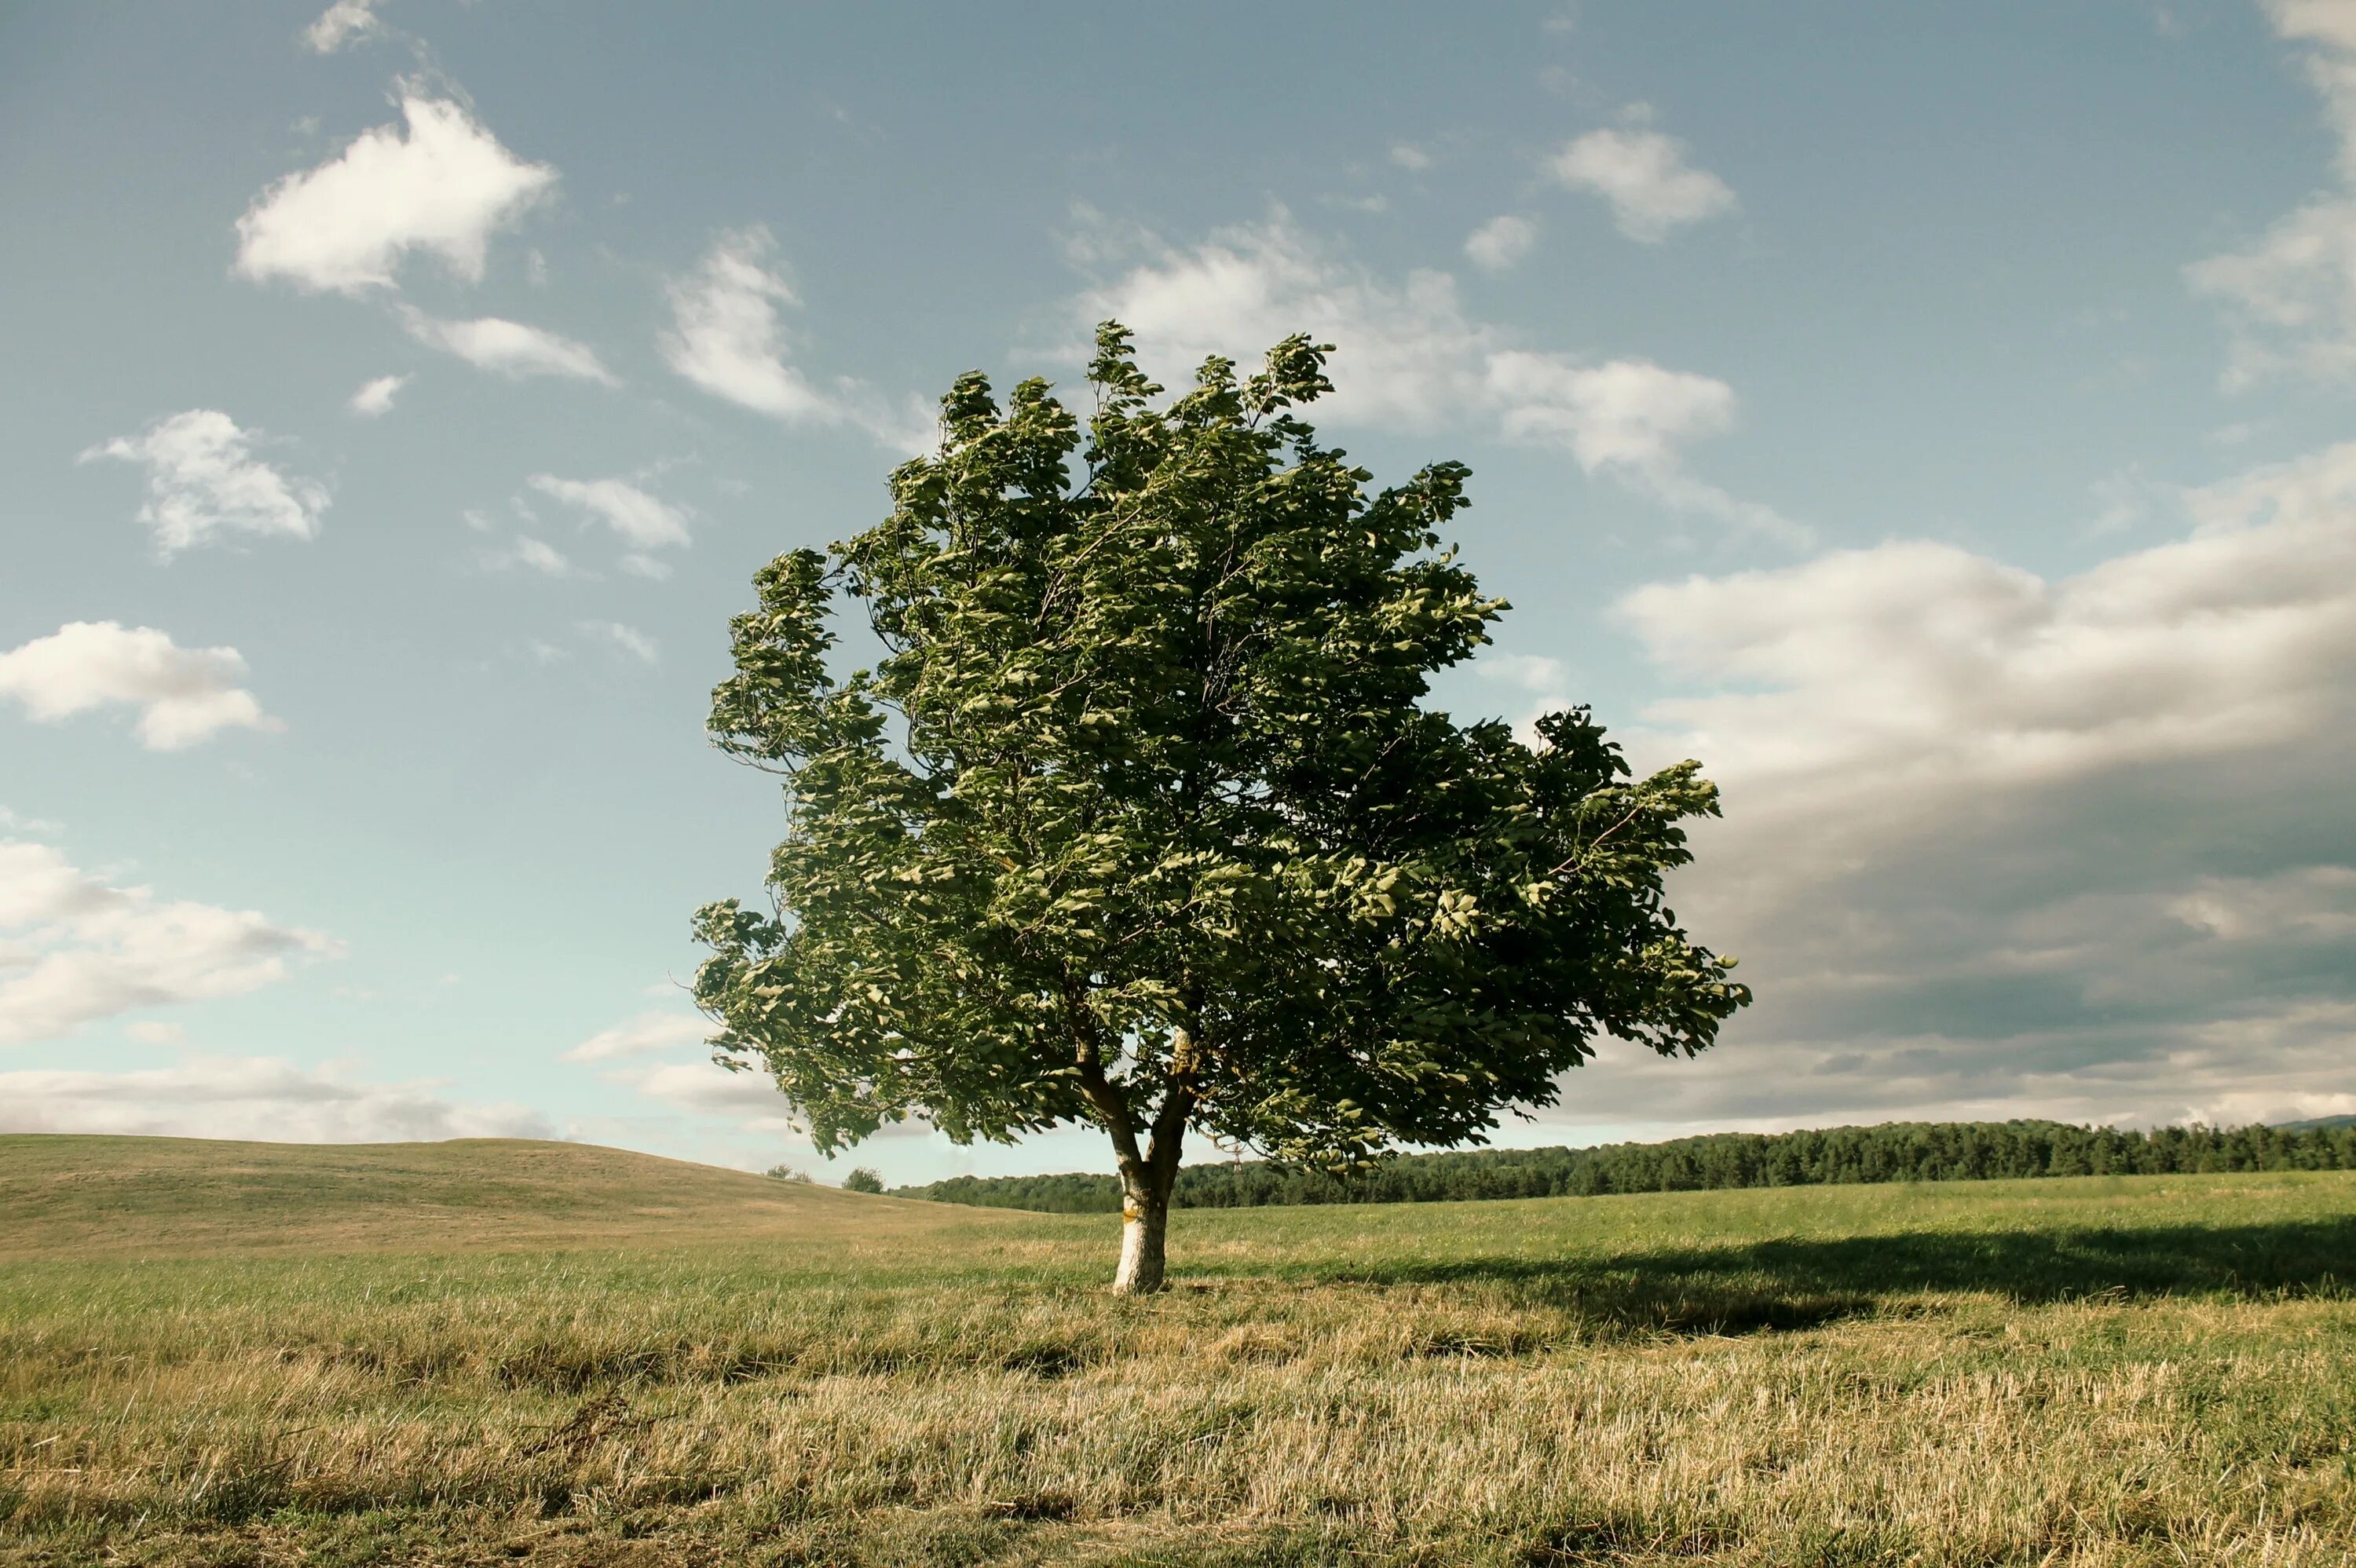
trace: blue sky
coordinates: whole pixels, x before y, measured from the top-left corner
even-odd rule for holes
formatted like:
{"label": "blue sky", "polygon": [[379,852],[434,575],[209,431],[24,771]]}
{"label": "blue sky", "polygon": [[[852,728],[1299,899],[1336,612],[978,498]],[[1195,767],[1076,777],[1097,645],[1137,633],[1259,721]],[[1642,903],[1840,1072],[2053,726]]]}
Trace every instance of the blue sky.
{"label": "blue sky", "polygon": [[[1701,756],[1728,798],[1675,894],[1698,935],[1743,957],[1760,1003],[1698,1063],[1605,1056],[1514,1142],[1929,1116],[2236,1121],[2356,1110],[2356,4],[1494,5],[1451,16],[1422,6],[648,7],[343,0],[332,6],[0,8],[0,1127],[309,1138],[565,1135],[730,1164],[813,1163],[774,1096],[708,1065],[682,994],[695,904],[757,888],[781,816],[772,783],[710,750],[701,722],[753,569],[777,551],[858,532],[958,371],[1075,379],[1089,324],[1117,314],[1163,372],[1310,329],[1339,345],[1323,427],[1385,477],[1451,455],[1475,469],[1464,557],[1515,604],[1493,649],[1439,689],[1451,710],[1526,720],[1549,703],[1589,700],[1643,760]],[[969,1151],[911,1130],[856,1156],[892,1178],[1102,1165],[1094,1134]]]}

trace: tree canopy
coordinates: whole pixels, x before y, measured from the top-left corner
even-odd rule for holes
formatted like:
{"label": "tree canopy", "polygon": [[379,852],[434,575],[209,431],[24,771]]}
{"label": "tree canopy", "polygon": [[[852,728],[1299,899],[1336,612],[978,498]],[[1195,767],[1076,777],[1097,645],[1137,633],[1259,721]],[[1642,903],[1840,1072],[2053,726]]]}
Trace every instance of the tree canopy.
{"label": "tree canopy", "polygon": [[[1442,462],[1387,490],[1316,435],[1298,411],[1328,390],[1324,347],[1290,337],[1250,376],[1215,357],[1171,400],[1139,369],[1125,329],[1099,329],[1087,429],[1038,379],[1000,400],[979,371],[960,377],[942,403],[940,449],[894,472],[890,517],[827,551],[789,550],[757,573],[758,607],[732,622],[736,674],[715,690],[711,729],[722,747],[785,773],[787,832],[770,860],[771,912],[723,901],[698,912],[697,933],[712,949],[695,983],[722,1060],[766,1068],[828,1151],[915,1116],[965,1142],[1091,1122],[1110,1135],[1130,1214],[1121,1286],[1159,1285],[1162,1216],[1190,1128],[1292,1164],[1346,1168],[1394,1146],[1475,1143],[1505,1108],[1554,1104],[1559,1078],[1609,1034],[1668,1055],[1701,1051],[1749,994],[1666,908],[1661,875],[1688,859],[1682,822],[1718,811],[1716,791],[1690,761],[1638,780],[1585,708],[1541,718],[1534,748],[1496,720],[1461,724],[1427,705],[1430,676],[1474,654],[1503,611],[1442,543],[1470,472]],[[838,673],[831,615],[847,598],[882,646],[871,667]]]}

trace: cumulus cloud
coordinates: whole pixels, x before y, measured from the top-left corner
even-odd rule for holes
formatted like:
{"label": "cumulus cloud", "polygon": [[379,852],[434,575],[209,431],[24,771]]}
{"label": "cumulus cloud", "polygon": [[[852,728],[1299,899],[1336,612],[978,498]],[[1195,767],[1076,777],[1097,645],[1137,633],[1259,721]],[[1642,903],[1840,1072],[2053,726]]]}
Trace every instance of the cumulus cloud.
{"label": "cumulus cloud", "polygon": [[1601,129],[1571,140],[1548,161],[1547,169],[1560,184],[1599,195],[1611,204],[1618,229],[1628,238],[1644,243],[1660,243],[1676,229],[1732,211],[1737,204],[1733,191],[1716,175],[1687,164],[1685,144],[1658,131]]}
{"label": "cumulus cloud", "polygon": [[932,443],[932,421],[918,402],[894,409],[866,385],[842,378],[825,388],[816,385],[787,358],[788,343],[780,308],[798,307],[798,297],[774,267],[775,240],[765,228],[755,227],[719,235],[694,272],[666,285],[673,320],[659,344],[666,362],[675,372],[710,394],[793,425],[847,426],[863,431],[884,444],[920,452]]}
{"label": "cumulus cloud", "polygon": [[531,488],[582,511],[589,518],[605,525],[624,542],[637,550],[686,546],[690,543],[689,513],[682,507],[665,501],[624,480],[610,477],[583,482],[540,473],[527,481]]}
{"label": "cumulus cloud", "polygon": [[378,0],[337,0],[305,29],[304,41],[315,53],[331,54],[354,42],[384,35],[385,26],[374,13]]}
{"label": "cumulus cloud", "polygon": [[291,962],[339,955],[340,945],[319,933],[273,923],[255,911],[236,911],[187,901],[165,901],[145,887],[123,888],[71,866],[59,849],[45,844],[0,838],[0,1046],[61,1038],[95,1020],[145,1008],[245,994],[285,978]]}
{"label": "cumulus cloud", "polygon": [[136,517],[152,529],[159,551],[166,557],[224,535],[247,534],[309,539],[317,532],[319,516],[329,503],[326,488],[314,481],[287,475],[252,454],[253,433],[241,429],[228,414],[200,408],[161,419],[140,436],[114,438],[84,451],[81,461],[109,458],[141,464],[146,470],[147,499]]}
{"label": "cumulus cloud", "polygon": [[2356,377],[2356,12],[2341,0],[2266,0],[2265,7],[2278,36],[2308,47],[2304,63],[2310,82],[2323,101],[2327,119],[2340,141],[2337,187],[2317,194],[2243,250],[2207,259],[2186,269],[2194,291],[2217,299],[2225,305],[2234,337],[2224,378],[2228,389],[2242,389],[2271,374],[2291,370],[2330,381]]}
{"label": "cumulus cloud", "polygon": [[134,1071],[31,1070],[0,1072],[0,1131],[190,1136],[291,1142],[394,1142],[473,1137],[552,1138],[556,1131],[541,1113],[515,1104],[472,1105],[450,1100],[442,1081],[370,1083],[334,1065],[308,1069],[281,1058],[190,1058],[173,1067]]}
{"label": "cumulus cloud", "polygon": [[160,629],[127,628],[111,621],[68,623],[57,632],[0,654],[0,697],[14,698],[36,721],[54,721],[105,705],[121,703],[141,709],[134,732],[148,750],[169,751],[191,746],[230,727],[275,731],[284,725],[263,712],[255,696],[237,684],[246,674],[246,662],[234,647],[180,648]]}
{"label": "cumulus cloud", "polygon": [[1657,584],[1627,595],[1618,612],[1668,678],[1686,688],[1653,705],[1633,743],[1647,762],[1697,755],[1724,787],[1728,817],[1695,833],[1697,863],[1675,882],[1676,906],[1703,937],[1739,955],[1762,999],[1701,1064],[1617,1061],[1570,1080],[1575,1115],[1587,1120],[1780,1123],[1916,1116],[2045,1115],[2145,1122],[2310,1113],[2356,1093],[2356,443],[2190,494],[2187,535],[2055,581],[1946,545],[1909,541],[1830,554],[1794,568]]}
{"label": "cumulus cloud", "polygon": [[1071,252],[1076,263],[1092,268],[1126,257],[1132,264],[1080,293],[1074,314],[1082,322],[1115,317],[1135,330],[1143,357],[1165,382],[1184,375],[1212,353],[1250,363],[1268,347],[1297,330],[1337,346],[1331,366],[1338,391],[1320,403],[1322,420],[1419,432],[1441,429],[1472,414],[1506,439],[1561,446],[1588,472],[1612,479],[1663,502],[1796,543],[1808,532],[1762,505],[1740,501],[1690,474],[1684,457],[1688,445],[1731,428],[1739,400],[1724,381],[1635,359],[1596,360],[1524,347],[1503,329],[1470,316],[1449,273],[1419,270],[1397,284],[1326,252],[1280,210],[1267,222],[1222,229],[1191,250],[1171,247],[1149,235],[1111,233],[1089,212]]}
{"label": "cumulus cloud", "polygon": [[579,629],[584,635],[600,642],[630,657],[650,666],[659,662],[659,645],[655,639],[640,630],[622,623],[608,621],[584,620],[579,623]]}
{"label": "cumulus cloud", "polygon": [[365,418],[376,418],[391,411],[396,397],[411,379],[408,375],[388,375],[373,379],[362,385],[350,398],[348,406],[351,412]]}
{"label": "cumulus cloud", "polygon": [[1503,272],[1518,264],[1534,249],[1537,227],[1527,218],[1509,214],[1497,217],[1473,230],[1464,242],[1463,252],[1478,268],[1489,272]]}
{"label": "cumulus cloud", "polygon": [[411,252],[425,252],[466,283],[481,281],[490,236],[547,194],[558,176],[553,167],[519,160],[459,102],[411,91],[401,101],[405,128],[383,125],[364,133],[330,161],[284,177],[259,196],[238,222],[237,274],[257,282],[281,278],[305,289],[355,293],[392,286],[400,262]]}
{"label": "cumulus cloud", "polygon": [[589,380],[610,388],[620,384],[588,346],[541,328],[495,316],[455,321],[434,317],[405,304],[399,311],[406,331],[417,341],[452,354],[480,369],[515,379],[541,376],[555,376]]}

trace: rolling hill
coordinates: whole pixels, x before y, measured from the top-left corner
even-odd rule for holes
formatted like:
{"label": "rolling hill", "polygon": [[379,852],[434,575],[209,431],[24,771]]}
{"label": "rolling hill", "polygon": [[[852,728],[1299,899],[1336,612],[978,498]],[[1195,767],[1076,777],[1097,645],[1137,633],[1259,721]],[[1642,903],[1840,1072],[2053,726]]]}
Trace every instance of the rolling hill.
{"label": "rolling hill", "polygon": [[937,1205],[876,1198],[596,1146],[509,1139],[322,1146],[171,1138],[30,1134],[0,1136],[0,1259],[265,1253],[438,1252],[838,1240],[971,1227]]}

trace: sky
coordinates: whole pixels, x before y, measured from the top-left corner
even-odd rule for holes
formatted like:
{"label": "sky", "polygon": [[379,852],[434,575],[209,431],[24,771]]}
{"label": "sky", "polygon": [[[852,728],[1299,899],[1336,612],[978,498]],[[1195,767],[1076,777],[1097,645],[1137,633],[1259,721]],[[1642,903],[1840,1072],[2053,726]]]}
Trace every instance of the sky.
{"label": "sky", "polygon": [[753,897],[784,818],[776,782],[714,752],[701,726],[758,565],[880,521],[889,469],[931,439],[933,402],[964,369],[1076,382],[1093,322],[1118,316],[1164,379],[1304,329],[1337,346],[1317,423],[1387,483],[1445,457],[1474,470],[1462,558],[1513,606],[1480,658],[1440,677],[1431,700],[1465,719],[1588,702],[1641,764],[1698,756],[1725,795],[1670,892],[1696,937],[1739,957],[1758,1001],[1692,1062],[1612,1046],[1499,1140],[1527,1145],[1927,1118],[2237,1123],[2356,1112],[2356,0],[1414,5],[637,6],[532,0],[318,0],[200,7],[0,7],[0,1128],[339,1141],[498,1136],[579,1138],[726,1165],[937,1176],[1106,1167],[1093,1131],[965,1149],[914,1126],[821,1161],[766,1081],[714,1068],[686,993],[698,903]]}

